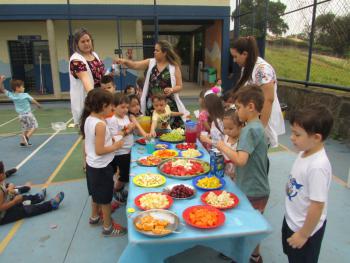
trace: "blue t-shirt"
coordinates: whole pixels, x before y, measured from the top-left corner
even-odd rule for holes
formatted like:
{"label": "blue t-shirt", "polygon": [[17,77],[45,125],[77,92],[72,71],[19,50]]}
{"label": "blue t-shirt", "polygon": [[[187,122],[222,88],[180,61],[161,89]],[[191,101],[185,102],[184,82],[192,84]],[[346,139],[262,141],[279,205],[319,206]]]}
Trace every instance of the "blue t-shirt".
{"label": "blue t-shirt", "polygon": [[16,112],[19,114],[22,114],[31,112],[31,105],[30,107],[31,101],[34,99],[27,93],[16,93],[6,90],[5,93],[5,95],[9,97],[14,103]]}
{"label": "blue t-shirt", "polygon": [[241,167],[236,167],[236,183],[245,194],[249,197],[265,197],[269,196],[270,190],[267,171],[268,167],[268,157],[267,155],[268,149],[264,132],[264,128],[260,120],[256,120],[248,123],[241,131],[238,142],[237,151],[243,151],[249,154],[248,160],[245,166]]}

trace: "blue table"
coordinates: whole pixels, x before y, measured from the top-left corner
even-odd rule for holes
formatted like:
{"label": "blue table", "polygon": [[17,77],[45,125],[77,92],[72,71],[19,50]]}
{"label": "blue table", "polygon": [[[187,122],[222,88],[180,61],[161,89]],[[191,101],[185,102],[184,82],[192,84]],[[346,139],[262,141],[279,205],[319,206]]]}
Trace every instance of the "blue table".
{"label": "blue table", "polygon": [[[148,263],[162,262],[167,258],[197,245],[207,246],[219,251],[241,263],[249,262],[249,257],[256,245],[271,232],[271,228],[269,224],[261,214],[253,209],[246,197],[230,178],[225,177],[226,184],[224,190],[235,193],[241,201],[235,209],[224,210],[226,220],[223,226],[209,230],[198,229],[187,225],[180,226],[181,233],[176,233],[160,238],[154,238],[143,235],[135,230],[133,224],[133,216],[129,216],[128,221],[128,244],[119,259],[119,263],[138,262],[150,262]],[[166,184],[160,187],[154,188],[144,188],[136,186],[132,182],[132,177],[138,174],[147,172],[158,173],[157,167],[145,167],[139,166],[132,162],[128,201],[127,208],[132,207],[139,211],[134,202],[135,197],[146,192],[161,192],[166,185],[176,183],[181,183],[192,184],[192,180],[181,180],[170,178],[166,178]],[[185,224],[181,214],[187,207],[202,204],[200,197],[204,192],[202,191],[197,191],[196,197],[188,200],[175,200],[170,210],[176,213],[179,217],[181,222]],[[145,147],[135,144],[132,150],[132,159],[136,160],[142,156],[148,155],[146,152]],[[209,155],[202,147],[198,147],[205,153],[203,160],[209,161]]]}

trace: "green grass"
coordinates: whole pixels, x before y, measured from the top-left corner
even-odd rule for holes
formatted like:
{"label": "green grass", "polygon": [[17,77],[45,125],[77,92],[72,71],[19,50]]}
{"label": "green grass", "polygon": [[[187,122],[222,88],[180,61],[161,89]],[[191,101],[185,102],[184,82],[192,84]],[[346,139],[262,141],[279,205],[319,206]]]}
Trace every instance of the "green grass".
{"label": "green grass", "polygon": [[[274,47],[268,46],[266,50],[266,59],[274,68],[278,77],[281,78],[304,81],[306,77],[306,72],[308,56],[307,52],[297,48],[285,47]],[[314,54],[312,58],[310,81],[325,84],[329,84],[350,87],[350,60],[316,54]]]}

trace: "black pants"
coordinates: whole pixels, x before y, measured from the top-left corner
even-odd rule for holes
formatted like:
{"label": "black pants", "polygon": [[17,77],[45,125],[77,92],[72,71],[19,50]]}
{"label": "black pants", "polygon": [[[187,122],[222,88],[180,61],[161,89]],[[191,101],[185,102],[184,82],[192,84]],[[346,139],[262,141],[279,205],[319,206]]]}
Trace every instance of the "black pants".
{"label": "black pants", "polygon": [[119,176],[120,176],[118,180],[125,183],[129,182],[130,168],[131,158],[131,154],[125,154],[123,155],[116,155],[114,159],[111,164],[114,167],[118,167],[119,169]]}
{"label": "black pants", "polygon": [[282,229],[282,239],[283,251],[288,257],[289,263],[317,263],[324,234],[326,226],[326,220],[323,225],[314,235],[310,237],[301,249],[294,249],[288,244],[287,239],[293,235],[294,233],[288,226],[284,218]]}
{"label": "black pants", "polygon": [[38,203],[40,200],[37,195],[26,195],[24,196],[23,197],[23,201],[28,200],[29,200],[33,203],[31,205],[27,205],[25,206],[21,203],[15,205],[7,210],[5,215],[3,219],[0,221],[0,225],[1,225],[13,222],[21,219],[38,215],[48,212],[52,211],[52,206],[50,201],[47,201],[42,203]]}

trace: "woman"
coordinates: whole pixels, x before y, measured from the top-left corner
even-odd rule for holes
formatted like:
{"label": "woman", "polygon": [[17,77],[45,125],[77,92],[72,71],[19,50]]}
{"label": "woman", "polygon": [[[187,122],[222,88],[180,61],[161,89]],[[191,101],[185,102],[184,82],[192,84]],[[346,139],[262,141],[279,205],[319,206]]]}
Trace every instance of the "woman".
{"label": "woman", "polygon": [[285,128],[282,113],[277,95],[277,79],[273,67],[260,57],[258,57],[258,50],[256,41],[254,37],[249,36],[247,37],[242,37],[232,43],[230,51],[234,60],[242,69],[242,74],[234,89],[235,93],[239,88],[248,84],[254,84],[260,86],[264,94],[265,99],[260,118],[265,128],[265,133],[269,141],[271,147],[278,147],[278,135],[285,134]]}
{"label": "woman", "polygon": [[69,72],[70,80],[70,90],[71,108],[75,126],[79,124],[81,114],[83,110],[86,94],[92,89],[100,86],[101,79],[105,71],[105,66],[94,51],[94,46],[91,34],[85,28],[80,28],[74,33],[73,40],[73,49],[75,52],[70,58]]}
{"label": "woman", "polygon": [[182,79],[180,67],[181,62],[179,56],[174,52],[173,48],[169,42],[164,40],[156,42],[154,53],[154,58],[140,61],[134,61],[123,59],[117,59],[115,63],[120,64],[135,70],[145,70],[148,68],[141,96],[141,112],[147,116],[151,116],[153,111],[152,100],[152,96],[160,93],[167,96],[167,102],[172,112],[180,112],[184,113],[183,117],[175,117],[173,122],[171,124],[171,128],[175,128],[183,126],[186,117],[189,113],[181,101],[178,94],[182,89]]}

